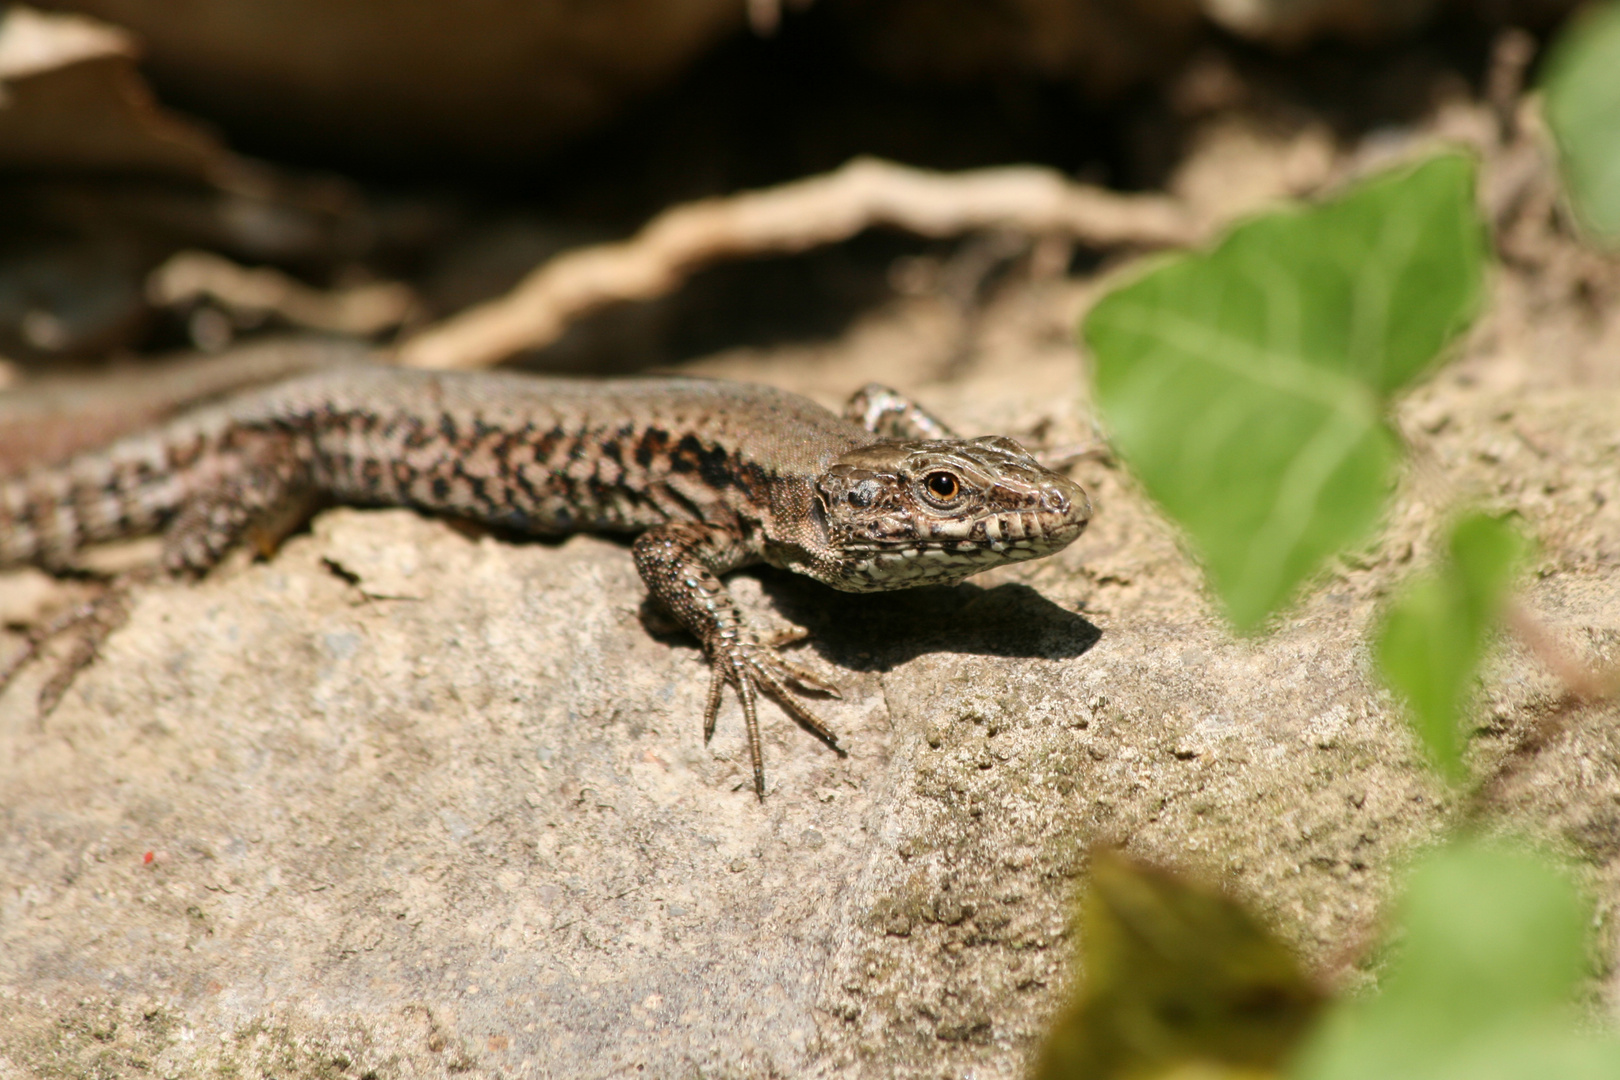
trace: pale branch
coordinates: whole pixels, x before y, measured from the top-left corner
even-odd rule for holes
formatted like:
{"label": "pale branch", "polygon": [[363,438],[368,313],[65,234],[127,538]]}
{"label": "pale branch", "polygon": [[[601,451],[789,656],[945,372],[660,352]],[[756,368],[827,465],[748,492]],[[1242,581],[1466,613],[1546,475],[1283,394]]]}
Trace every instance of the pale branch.
{"label": "pale branch", "polygon": [[1505,613],[1505,623],[1530,653],[1558,678],[1571,698],[1583,704],[1607,700],[1620,693],[1620,668],[1613,666],[1594,666],[1584,662],[1554,636],[1553,632],[1522,605],[1516,602],[1509,605]]}
{"label": "pale branch", "polygon": [[1547,747],[1565,733],[1582,707],[1615,699],[1620,693],[1620,666],[1586,663],[1520,602],[1509,602],[1503,614],[1505,625],[1531,655],[1541,662],[1561,683],[1564,691],[1548,710],[1533,719],[1518,741],[1476,788],[1464,806],[1464,817],[1477,820],[1500,805],[1508,786]]}
{"label": "pale branch", "polygon": [[506,295],[471,308],[406,340],[398,352],[406,366],[447,369],[481,368],[556,340],[576,318],[612,302],[652,299],[672,292],[698,269],[726,259],[794,253],[847,239],[872,226],[887,226],[934,238],[990,229],[1067,237],[1095,247],[1184,245],[1198,240],[1203,230],[1179,202],[1165,196],[1121,194],[1071,181],[1055,170],[1024,165],[947,174],[920,170],[862,157],[830,173],[771,188],[674,206],[658,215],[630,239],[565,252],[535,269]]}
{"label": "pale branch", "polygon": [[147,281],[148,298],[158,307],[177,307],[210,299],[232,312],[254,317],[274,314],[297,326],[317,331],[368,337],[407,324],[417,310],[416,296],[407,286],[393,282],[376,282],[327,291],[312,288],[279,271],[268,267],[247,268],[207,251],[180,251],[152,272]]}

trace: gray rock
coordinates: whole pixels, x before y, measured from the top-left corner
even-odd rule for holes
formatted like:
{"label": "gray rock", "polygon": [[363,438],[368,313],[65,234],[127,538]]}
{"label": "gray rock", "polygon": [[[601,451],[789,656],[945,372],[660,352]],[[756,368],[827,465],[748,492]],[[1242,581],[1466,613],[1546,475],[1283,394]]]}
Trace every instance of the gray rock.
{"label": "gray rock", "polygon": [[[32,706],[51,664],[33,663],[0,700],[0,1076],[608,1076],[1015,1076],[1070,979],[1069,913],[1092,845],[1111,842],[1159,863],[1221,876],[1340,984],[1367,978],[1351,966],[1403,861],[1455,819],[1388,697],[1371,683],[1365,637],[1380,598],[1429,555],[1456,491],[1520,512],[1543,546],[1525,602],[1580,655],[1613,657],[1620,637],[1620,402],[1613,388],[1495,378],[1519,360],[1479,355],[1413,398],[1427,456],[1450,489],[1404,488],[1385,537],[1331,570],[1267,637],[1231,638],[1172,533],[1121,472],[1093,462],[1077,467],[1098,508],[1092,531],[1058,558],[987,574],[957,589],[847,597],[773,571],[735,575],[732,588],[761,624],[801,623],[816,635],[798,654],[845,688],[821,709],[851,750],[843,760],[767,707],[768,799],[753,798],[737,707],[728,703],[712,745],[700,733],[707,670],[691,640],[651,634],[640,619],[643,593],[624,546],[594,537],[515,545],[400,511],[330,510],[267,563],[238,558],[202,582],[142,588],[130,620],[43,721]],[[1488,674],[1474,766],[1492,783],[1485,821],[1534,834],[1584,858],[1605,914],[1620,897],[1620,716],[1614,703],[1587,707],[1537,756],[1514,751],[1559,703],[1560,685],[1521,649],[1505,646]],[[1032,351],[924,394],[972,431],[1056,414],[1058,441],[1077,434],[1078,371],[1065,345],[1036,326]]]}

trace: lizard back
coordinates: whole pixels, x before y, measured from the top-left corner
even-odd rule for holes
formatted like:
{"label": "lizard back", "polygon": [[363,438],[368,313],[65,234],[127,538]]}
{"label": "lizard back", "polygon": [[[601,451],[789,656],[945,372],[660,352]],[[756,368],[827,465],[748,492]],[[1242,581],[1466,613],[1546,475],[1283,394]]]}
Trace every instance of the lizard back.
{"label": "lizard back", "polygon": [[83,544],[153,531],[179,511],[192,496],[253,459],[242,447],[258,435],[285,438],[315,492],[338,502],[403,506],[464,516],[525,532],[553,534],[582,530],[636,532],[669,521],[699,521],[757,534],[768,526],[772,513],[847,450],[877,441],[878,436],[802,397],[768,387],[686,378],[583,380],[504,373],[439,373],[382,367],[349,369],[300,377],[186,414],[163,427],[45,470],[0,483],[0,564],[65,559]]}

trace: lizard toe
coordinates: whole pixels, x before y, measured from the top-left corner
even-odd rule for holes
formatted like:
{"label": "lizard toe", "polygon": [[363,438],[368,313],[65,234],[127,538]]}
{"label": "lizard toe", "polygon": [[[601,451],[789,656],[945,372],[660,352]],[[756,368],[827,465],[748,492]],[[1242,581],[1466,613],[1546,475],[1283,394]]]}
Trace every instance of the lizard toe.
{"label": "lizard toe", "polygon": [[757,688],[775,701],[779,706],[799,723],[841,754],[846,752],[839,746],[837,735],[812,711],[799,700],[791,686],[799,685],[816,692],[827,693],[830,689],[835,696],[836,689],[811,673],[783,659],[772,650],[759,646],[748,658],[750,673]]}
{"label": "lizard toe", "polygon": [[735,688],[743,710],[756,793],[762,800],[764,792],[763,752],[757,717],[757,698],[761,694],[772,699],[792,718],[841,756],[848,756],[834,731],[798,699],[794,688],[837,696],[837,687],[779,656],[772,647],[759,642],[740,642],[728,648],[716,650],[711,659],[711,681],[705,709],[704,732],[706,742],[712,737],[724,688],[728,684]]}
{"label": "lizard toe", "polygon": [[814,693],[841,700],[843,696],[838,686],[822,678],[808,669],[773,653],[767,662],[767,666],[781,681],[789,683],[803,691]]}

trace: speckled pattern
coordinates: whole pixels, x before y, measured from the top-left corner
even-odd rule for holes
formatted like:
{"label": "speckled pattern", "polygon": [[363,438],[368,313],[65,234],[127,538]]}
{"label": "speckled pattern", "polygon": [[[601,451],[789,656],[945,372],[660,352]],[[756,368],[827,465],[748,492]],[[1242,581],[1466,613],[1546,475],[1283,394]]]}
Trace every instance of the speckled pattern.
{"label": "speckled pattern", "polygon": [[786,660],[743,619],[719,575],[759,561],[797,571],[843,591],[868,592],[955,582],[992,566],[1051,554],[1079,536],[1091,514],[1086,494],[1073,482],[1040,466],[1018,443],[1006,438],[955,439],[945,425],[894,391],[874,384],[857,393],[843,418],[806,399],[766,387],[699,379],[563,380],[502,373],[433,373],[377,367],[304,376],[191,414],[161,429],[0,486],[0,564],[61,564],[84,544],[164,529],[164,563],[172,573],[205,573],[234,542],[256,534],[267,549],[318,502],[404,506],[462,517],[527,534],[557,535],[578,531],[636,533],[636,564],[651,593],[700,639],[714,669],[704,727],[711,732],[726,683],[737,688],[747,720],[756,792],[766,790],[754,700],[762,691],[835,750],[837,736],[795,698],[793,688],[836,695],[835,687]]}

